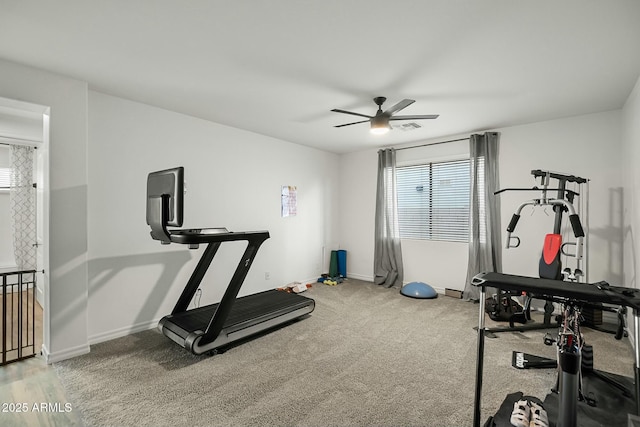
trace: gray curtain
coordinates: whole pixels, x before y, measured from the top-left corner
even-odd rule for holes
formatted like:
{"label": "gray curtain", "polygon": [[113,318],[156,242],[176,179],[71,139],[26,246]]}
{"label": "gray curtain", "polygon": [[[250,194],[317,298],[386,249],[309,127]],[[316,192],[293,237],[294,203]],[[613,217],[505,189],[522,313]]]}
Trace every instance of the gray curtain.
{"label": "gray curtain", "polygon": [[11,224],[13,233],[14,253],[15,260],[18,270],[30,270],[36,268],[36,250],[34,245],[36,241],[36,218],[35,191],[33,187],[33,147],[15,145],[11,145],[10,157],[11,161],[10,188],[10,200]]}
{"label": "gray curtain", "polygon": [[482,135],[478,134],[471,135],[470,140],[471,188],[470,194],[469,255],[467,277],[463,296],[467,300],[479,300],[479,289],[471,284],[472,278],[477,274],[483,272],[502,272],[501,228],[499,197],[493,194],[498,188],[499,133],[494,132],[488,132]]}
{"label": "gray curtain", "polygon": [[375,220],[374,282],[385,287],[402,287],[403,273],[402,255],[398,223],[396,185],[396,153],[394,149],[386,149],[378,151],[378,167],[377,190]]}

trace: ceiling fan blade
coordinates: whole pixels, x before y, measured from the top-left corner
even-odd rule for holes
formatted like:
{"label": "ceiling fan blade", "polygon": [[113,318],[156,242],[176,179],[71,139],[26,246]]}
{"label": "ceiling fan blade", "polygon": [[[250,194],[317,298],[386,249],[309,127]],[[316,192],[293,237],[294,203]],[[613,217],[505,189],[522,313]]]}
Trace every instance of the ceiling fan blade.
{"label": "ceiling fan blade", "polygon": [[370,122],[370,120],[366,120],[362,121],[355,122],[339,125],[333,126],[337,128],[342,127],[348,126],[361,123]]}
{"label": "ceiling fan blade", "polygon": [[347,114],[359,116],[369,118],[369,119],[373,117],[368,115],[352,112],[348,111],[339,109],[333,109],[330,111],[335,112]]}
{"label": "ceiling fan blade", "polygon": [[384,112],[384,114],[391,115],[407,107],[415,102],[415,100],[408,99],[404,99],[388,109]]}
{"label": "ceiling fan blade", "polygon": [[388,119],[391,120],[412,120],[431,119],[435,119],[439,117],[439,115],[404,115],[402,116],[393,116]]}

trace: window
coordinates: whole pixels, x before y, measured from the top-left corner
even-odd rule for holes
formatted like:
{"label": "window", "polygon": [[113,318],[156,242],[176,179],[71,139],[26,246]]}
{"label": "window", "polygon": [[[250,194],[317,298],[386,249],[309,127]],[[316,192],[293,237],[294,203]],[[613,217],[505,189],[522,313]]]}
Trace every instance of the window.
{"label": "window", "polygon": [[400,237],[406,239],[419,239],[464,242],[468,242],[469,226],[470,170],[470,163],[469,159],[401,167],[397,167],[397,190]]}
{"label": "window", "polygon": [[9,191],[11,169],[6,167],[0,167],[0,192],[7,191]]}
{"label": "window", "polygon": [[[483,195],[485,184],[484,157],[477,157],[477,178],[478,182],[476,188],[479,193],[477,198],[478,210],[478,216],[477,216],[479,224],[483,224],[487,221],[486,216],[486,206],[485,193]],[[480,244],[486,243],[486,239],[487,229],[485,226],[479,226],[478,235]]]}

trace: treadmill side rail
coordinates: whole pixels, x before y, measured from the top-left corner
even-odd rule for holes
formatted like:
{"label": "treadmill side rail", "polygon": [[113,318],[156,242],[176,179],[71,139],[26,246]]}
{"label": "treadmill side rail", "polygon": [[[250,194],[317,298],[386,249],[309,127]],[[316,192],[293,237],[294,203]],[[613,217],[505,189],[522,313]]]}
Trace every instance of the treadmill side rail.
{"label": "treadmill side rail", "polygon": [[296,294],[291,294],[281,291],[272,290],[246,296],[237,299],[221,330],[212,341],[204,341],[205,334],[204,330],[209,320],[210,313],[215,313],[219,309],[219,304],[214,304],[183,312],[176,315],[170,315],[163,317],[158,326],[159,330],[166,336],[181,346],[195,354],[200,354],[217,349],[260,332],[266,331],[304,316],[312,312],[315,307],[315,300]]}
{"label": "treadmill side rail", "polygon": [[192,338],[190,335],[185,342],[185,347],[193,353],[197,355],[223,347],[229,344],[262,332],[266,331],[294,320],[312,312],[314,308],[314,304],[295,310],[249,327],[232,332],[227,332],[224,328],[214,341],[207,343],[201,343],[199,337]]}

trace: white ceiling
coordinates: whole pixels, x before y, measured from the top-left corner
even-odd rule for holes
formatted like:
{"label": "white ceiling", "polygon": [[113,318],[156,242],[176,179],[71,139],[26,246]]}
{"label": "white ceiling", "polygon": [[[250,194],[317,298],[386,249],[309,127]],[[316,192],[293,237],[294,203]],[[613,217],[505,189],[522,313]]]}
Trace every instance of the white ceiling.
{"label": "white ceiling", "polygon": [[[339,153],[413,142],[545,120],[621,108],[640,74],[640,0],[393,0],[227,0],[66,0],[60,1],[0,0],[0,58],[49,70],[89,82],[91,89],[297,143]],[[410,131],[395,130],[384,136],[370,135],[367,123],[341,128],[332,126],[359,120],[355,117],[331,112],[332,107],[373,115],[376,109],[372,97],[387,96],[386,108],[407,97],[417,100],[401,114],[440,114],[439,119],[418,121],[422,128]]]}

